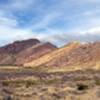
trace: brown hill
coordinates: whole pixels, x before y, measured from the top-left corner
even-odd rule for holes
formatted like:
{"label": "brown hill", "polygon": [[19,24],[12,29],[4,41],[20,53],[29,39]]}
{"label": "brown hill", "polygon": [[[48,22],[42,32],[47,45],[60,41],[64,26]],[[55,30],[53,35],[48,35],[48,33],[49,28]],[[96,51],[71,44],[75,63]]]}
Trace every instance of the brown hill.
{"label": "brown hill", "polygon": [[71,43],[66,46],[65,46],[50,53],[41,57],[38,59],[28,63],[24,64],[26,66],[34,66],[47,65],[45,64],[50,62],[51,63],[56,60],[60,59],[62,56],[62,55],[66,55],[67,54],[73,49],[77,48],[80,44],[77,42],[73,42],[75,43]]}
{"label": "brown hill", "polygon": [[13,43],[7,45],[0,48],[0,53],[9,53],[14,54],[19,53],[19,52],[24,50],[25,49],[37,44],[41,42],[40,41],[36,39],[28,39],[30,40],[17,41]]}
{"label": "brown hill", "polygon": [[17,41],[11,44],[9,44],[5,46],[0,48],[0,65],[21,65],[25,63],[26,62],[30,61],[39,57],[57,48],[55,47],[57,46],[55,46],[50,43],[44,43],[44,44],[39,41],[40,40],[34,39],[28,39],[30,40]]}
{"label": "brown hill", "polygon": [[18,54],[16,57],[15,65],[23,65],[25,63],[30,62],[37,59],[38,58],[58,48],[52,44],[48,42],[49,43],[41,43],[26,49]]}
{"label": "brown hill", "polygon": [[0,48],[0,64],[3,65],[12,65],[14,63],[15,59],[15,55],[16,55],[20,52],[26,49],[27,48],[31,47],[32,46],[40,43],[40,41],[36,39],[28,39],[30,40],[17,41],[13,43],[6,45]]}
{"label": "brown hill", "polygon": [[[64,47],[52,52],[53,53],[50,53],[46,55],[45,55],[38,59],[29,63],[26,63],[25,66],[39,66],[54,67],[65,67],[69,68],[73,67],[77,69],[78,68],[80,68],[80,66],[84,66],[81,68],[85,67],[87,68],[91,66],[92,67],[96,67],[96,68],[100,67],[100,42],[91,43],[83,44],[75,42],[73,43],[71,43],[66,46],[64,46]],[[72,67],[67,67],[70,66]]]}

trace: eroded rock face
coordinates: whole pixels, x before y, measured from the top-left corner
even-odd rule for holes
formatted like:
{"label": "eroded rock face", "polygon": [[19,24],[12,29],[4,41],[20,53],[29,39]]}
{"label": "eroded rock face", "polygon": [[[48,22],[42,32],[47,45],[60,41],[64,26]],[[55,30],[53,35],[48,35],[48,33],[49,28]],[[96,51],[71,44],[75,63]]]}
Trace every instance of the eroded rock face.
{"label": "eroded rock face", "polygon": [[61,55],[60,55],[55,59],[51,61],[46,63],[46,66],[57,66],[57,67],[70,65],[79,64],[79,65],[91,62],[95,62],[100,61],[100,43],[99,42],[97,43],[91,43],[82,45],[82,44],[77,47],[78,48],[74,48],[69,52],[67,54],[66,51],[62,51],[66,53],[65,54]]}
{"label": "eroded rock face", "polygon": [[25,65],[34,66],[45,66],[50,67],[48,66],[56,67],[60,67],[75,66],[77,67],[82,66],[87,67],[87,68],[91,66],[95,66],[96,68],[96,64],[97,66],[99,62],[100,64],[100,42],[89,43],[83,44],[79,43],[75,42],[77,43],[73,42],[75,43],[71,43],[67,45],[62,48],[60,48],[57,50],[42,57],[38,59],[27,64]]}
{"label": "eroded rock face", "polygon": [[[47,66],[55,66],[56,65],[57,67],[71,65],[79,64],[77,65],[87,64],[91,63],[91,64],[95,62],[95,63],[100,61],[100,42],[96,42],[94,43],[90,43],[82,45],[83,44],[80,45],[76,48],[74,48],[69,52],[62,55],[60,55],[56,58],[58,59],[55,59],[50,62],[46,63]],[[67,51],[62,51],[65,52]]]}
{"label": "eroded rock face", "polygon": [[48,53],[53,51],[53,50],[57,49],[57,47],[48,42],[49,43],[41,43],[35,46],[33,46],[30,48],[28,48],[17,55],[15,65],[24,65],[22,64],[27,63],[39,58],[40,57]]}
{"label": "eroded rock face", "polygon": [[51,51],[56,49],[56,46],[55,46],[50,43],[41,43],[39,40],[35,39],[28,39],[30,40],[17,41],[11,44],[9,44],[0,48],[0,64],[3,65],[22,65],[26,62],[28,62],[37,58],[49,52],[51,52]]}
{"label": "eroded rock face", "polygon": [[28,48],[39,43],[40,43],[40,41],[36,39],[28,39],[30,40],[17,41],[11,44],[9,44],[0,48],[0,53],[8,53],[15,54],[20,52],[27,48]]}

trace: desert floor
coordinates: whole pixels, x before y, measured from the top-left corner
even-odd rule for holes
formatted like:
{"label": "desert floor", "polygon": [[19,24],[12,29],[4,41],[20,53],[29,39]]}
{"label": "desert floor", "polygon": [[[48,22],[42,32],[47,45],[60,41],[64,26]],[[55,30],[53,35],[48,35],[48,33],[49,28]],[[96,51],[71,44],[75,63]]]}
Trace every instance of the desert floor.
{"label": "desert floor", "polygon": [[15,68],[11,67],[2,67],[4,68],[0,68],[0,100],[100,100],[100,71],[96,70],[84,70],[82,71],[80,70],[68,72],[48,72],[34,71],[34,68],[33,70],[28,68],[28,69]]}

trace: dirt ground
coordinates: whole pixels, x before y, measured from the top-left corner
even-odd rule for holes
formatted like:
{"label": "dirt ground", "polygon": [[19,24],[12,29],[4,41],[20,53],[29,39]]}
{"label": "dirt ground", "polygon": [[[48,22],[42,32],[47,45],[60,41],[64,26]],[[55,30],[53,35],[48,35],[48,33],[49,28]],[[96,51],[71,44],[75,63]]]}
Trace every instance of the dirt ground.
{"label": "dirt ground", "polygon": [[75,72],[57,72],[51,73],[41,72],[37,72],[26,70],[24,71],[0,71],[0,100],[100,100],[100,71],[95,70],[73,71]]}

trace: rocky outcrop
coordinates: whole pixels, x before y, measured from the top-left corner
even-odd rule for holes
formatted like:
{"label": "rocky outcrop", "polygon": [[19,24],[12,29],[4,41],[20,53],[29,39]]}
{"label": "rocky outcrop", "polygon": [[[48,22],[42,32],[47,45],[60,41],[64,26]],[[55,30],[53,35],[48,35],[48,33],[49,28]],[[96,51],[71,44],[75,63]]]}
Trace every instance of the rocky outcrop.
{"label": "rocky outcrop", "polygon": [[29,48],[28,48],[25,50],[19,53],[16,58],[15,65],[24,65],[22,64],[27,63],[37,59],[42,56],[48,53],[52,52],[52,51],[57,49],[57,47],[52,44],[48,42],[49,43],[41,43],[35,46],[33,46]]}
{"label": "rocky outcrop", "polygon": [[9,44],[0,48],[0,65],[23,65],[25,63],[35,59],[47,53],[56,49],[56,46],[55,46],[50,43],[41,43],[39,40],[35,39],[28,39],[30,40],[17,41],[11,44]]}
{"label": "rocky outcrop", "polygon": [[7,45],[0,48],[0,53],[8,53],[15,54],[20,52],[27,48],[28,48],[39,43],[40,43],[40,41],[36,39],[28,39],[30,40],[17,41],[13,43]]}
{"label": "rocky outcrop", "polygon": [[[46,55],[45,55],[37,60],[33,61],[29,63],[25,64],[25,66],[42,66],[51,67],[49,66],[54,67],[63,67],[74,66],[82,68],[81,67],[81,66],[88,67],[86,68],[93,66],[91,67],[96,66],[98,65],[99,68],[100,66],[100,42],[89,43],[83,44],[75,42],[73,43],[71,43],[67,45],[62,48],[60,48],[57,50],[53,52]],[[99,65],[98,64],[99,62]]]}

